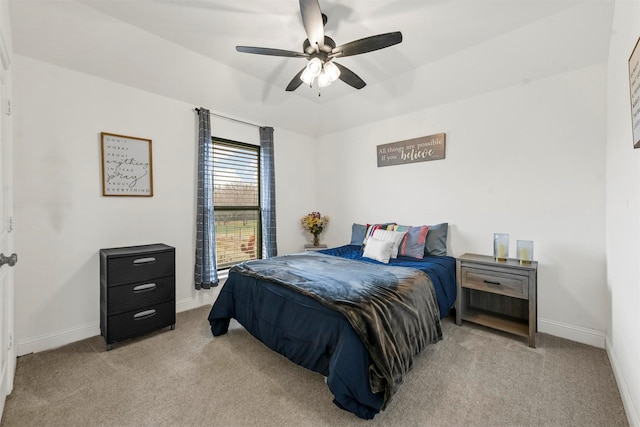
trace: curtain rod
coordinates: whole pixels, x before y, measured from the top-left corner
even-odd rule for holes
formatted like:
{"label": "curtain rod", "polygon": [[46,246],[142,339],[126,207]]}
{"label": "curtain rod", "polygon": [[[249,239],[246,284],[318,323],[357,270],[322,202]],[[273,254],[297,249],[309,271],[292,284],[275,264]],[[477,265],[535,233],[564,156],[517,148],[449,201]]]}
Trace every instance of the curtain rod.
{"label": "curtain rod", "polygon": [[[233,118],[221,115],[215,113],[209,112],[209,115],[228,120],[255,127],[259,128],[263,126],[252,123]],[[199,115],[201,111],[201,109],[199,108],[195,108],[195,110]]]}

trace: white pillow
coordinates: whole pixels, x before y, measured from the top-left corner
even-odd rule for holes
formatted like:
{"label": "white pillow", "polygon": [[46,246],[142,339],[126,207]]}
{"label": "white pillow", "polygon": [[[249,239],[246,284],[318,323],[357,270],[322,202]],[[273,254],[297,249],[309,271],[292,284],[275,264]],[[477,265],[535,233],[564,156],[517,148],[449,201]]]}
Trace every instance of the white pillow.
{"label": "white pillow", "polygon": [[393,247],[391,257],[393,259],[397,258],[399,248],[406,233],[406,232],[391,231],[379,229],[374,231],[373,237],[379,240],[388,241],[393,242]]}
{"label": "white pillow", "polygon": [[379,261],[383,263],[388,263],[393,249],[393,242],[380,240],[372,236],[369,238],[364,250],[363,257],[370,258]]}

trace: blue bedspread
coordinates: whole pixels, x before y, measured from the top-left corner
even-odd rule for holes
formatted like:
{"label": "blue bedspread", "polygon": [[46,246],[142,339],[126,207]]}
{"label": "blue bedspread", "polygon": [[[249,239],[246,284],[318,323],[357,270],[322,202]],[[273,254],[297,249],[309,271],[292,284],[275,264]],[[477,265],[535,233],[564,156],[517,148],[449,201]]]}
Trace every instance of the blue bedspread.
{"label": "blue bedspread", "polygon": [[455,258],[448,256],[426,256],[422,259],[400,256],[398,258],[390,260],[389,264],[384,264],[378,261],[368,258],[363,257],[363,251],[360,246],[348,245],[337,247],[319,251],[319,252],[344,258],[358,260],[368,262],[375,264],[408,267],[418,269],[428,274],[433,283],[440,310],[440,318],[445,317],[453,306],[457,296],[455,270],[456,262]]}
{"label": "blue bedspread", "polygon": [[[235,272],[231,272],[210,312],[209,319],[213,335],[218,336],[227,333],[230,318],[235,318],[246,330],[273,350],[278,352],[297,364],[327,377],[327,384],[334,397],[334,404],[365,419],[373,418],[384,406],[385,401],[384,392],[372,393],[369,370],[373,360],[362,341],[345,316],[313,298],[276,282]],[[407,259],[392,260],[392,266],[416,261],[420,269],[428,274],[435,288],[441,316],[445,315],[455,300],[455,259],[448,257],[430,257],[423,261]],[[323,252],[350,259],[369,260],[361,257],[361,249],[356,246],[344,246]]]}

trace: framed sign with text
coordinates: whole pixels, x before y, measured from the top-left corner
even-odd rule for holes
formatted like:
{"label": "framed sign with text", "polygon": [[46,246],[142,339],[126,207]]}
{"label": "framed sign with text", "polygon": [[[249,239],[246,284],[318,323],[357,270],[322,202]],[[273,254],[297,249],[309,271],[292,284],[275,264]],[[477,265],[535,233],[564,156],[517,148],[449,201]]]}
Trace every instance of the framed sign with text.
{"label": "framed sign with text", "polygon": [[102,165],[102,196],[128,196],[149,197],[153,196],[152,163],[152,153],[151,140],[102,132],[101,137]]}
{"label": "framed sign with text", "polygon": [[379,167],[421,162],[444,159],[445,157],[445,133],[441,133],[433,135],[406,140],[377,146],[377,166]]}
{"label": "framed sign with text", "polygon": [[640,148],[640,49],[638,48],[640,41],[639,37],[631,54],[628,62],[629,72],[629,82],[630,92],[631,108],[632,128],[634,148]]}

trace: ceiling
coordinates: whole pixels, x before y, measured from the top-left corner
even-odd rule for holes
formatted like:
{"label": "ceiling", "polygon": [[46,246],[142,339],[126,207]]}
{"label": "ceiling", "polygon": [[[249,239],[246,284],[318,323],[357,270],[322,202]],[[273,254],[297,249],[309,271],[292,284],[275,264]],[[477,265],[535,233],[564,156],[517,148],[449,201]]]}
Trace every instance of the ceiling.
{"label": "ceiling", "polygon": [[[242,118],[281,127],[315,137],[393,115],[399,115],[542,78],[583,67],[606,62],[611,32],[613,2],[605,0],[319,0],[320,7],[329,18],[324,30],[338,45],[380,33],[402,31],[403,43],[381,50],[339,60],[367,82],[365,89],[357,90],[339,81],[321,91],[303,85],[294,92],[283,91],[290,80],[307,63],[304,59],[254,55],[236,52],[236,44],[301,51],[305,34],[296,0],[77,0],[9,0],[15,53],[169,96]],[[176,49],[183,48],[215,64],[224,64],[224,72],[218,71],[245,101],[231,106],[216,106],[215,95],[207,99],[168,87],[169,71],[180,72],[178,63],[187,63],[187,59],[158,51],[152,38]],[[154,87],[153,78],[134,75],[144,64],[132,67],[126,72],[107,63],[133,59],[151,64],[159,78]]]}

